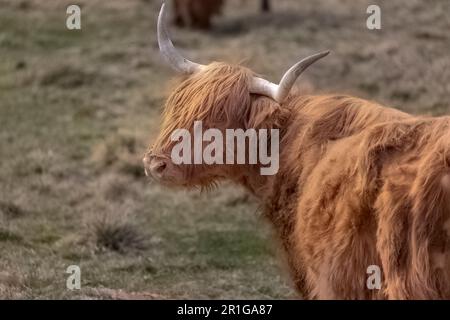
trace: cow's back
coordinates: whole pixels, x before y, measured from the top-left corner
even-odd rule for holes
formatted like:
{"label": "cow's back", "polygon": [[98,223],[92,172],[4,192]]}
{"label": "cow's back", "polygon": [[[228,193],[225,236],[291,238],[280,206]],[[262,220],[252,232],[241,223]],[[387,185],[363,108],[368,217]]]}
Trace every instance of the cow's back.
{"label": "cow's back", "polygon": [[[294,167],[287,170],[298,174],[294,231],[290,242],[297,257],[295,263],[296,273],[304,273],[303,290],[309,297],[362,299],[369,298],[393,298],[448,297],[449,271],[449,240],[445,222],[450,218],[445,186],[450,160],[450,140],[448,136],[448,118],[432,119],[418,118],[362,100],[341,96],[303,97],[294,104],[302,118],[292,122],[299,124],[296,132],[288,132],[284,138],[294,142],[281,157],[281,161]],[[367,285],[367,268],[372,265],[379,266],[383,272],[384,290],[368,290]],[[433,227],[429,228],[429,221],[433,221]],[[421,270],[413,275],[412,270]],[[411,280],[421,278],[419,282]]]}

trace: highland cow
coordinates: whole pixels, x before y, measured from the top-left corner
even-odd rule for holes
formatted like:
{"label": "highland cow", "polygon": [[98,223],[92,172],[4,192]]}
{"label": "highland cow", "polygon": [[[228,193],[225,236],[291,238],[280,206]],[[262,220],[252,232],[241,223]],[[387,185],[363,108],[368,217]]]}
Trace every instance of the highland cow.
{"label": "highland cow", "polygon": [[[450,117],[425,117],[415,116],[371,102],[353,97],[341,95],[316,96],[290,92],[295,80],[310,65],[327,54],[327,52],[314,55],[301,61],[289,70],[278,85],[257,77],[252,71],[242,66],[216,62],[206,66],[184,59],[176,50],[167,36],[164,5],[158,20],[158,38],[162,54],[176,70],[189,75],[167,100],[161,132],[154,145],[146,154],[144,160],[146,173],[161,183],[172,186],[197,187],[208,187],[226,179],[240,185],[261,200],[266,217],[272,224],[283,248],[295,287],[304,298],[317,299],[450,299]],[[170,151],[174,143],[169,137],[176,128],[190,128],[198,119],[208,126],[222,131],[228,128],[277,128],[280,133],[279,172],[275,175],[263,177],[260,173],[260,164],[242,165],[175,165],[170,160]],[[379,266],[382,272],[381,290],[370,290],[367,285],[367,268],[373,265]]]}

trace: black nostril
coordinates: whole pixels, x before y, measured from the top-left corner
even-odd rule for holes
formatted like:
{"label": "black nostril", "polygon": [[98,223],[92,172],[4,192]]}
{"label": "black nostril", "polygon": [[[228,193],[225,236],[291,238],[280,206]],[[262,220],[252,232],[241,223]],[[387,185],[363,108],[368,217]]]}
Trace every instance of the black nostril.
{"label": "black nostril", "polygon": [[151,174],[155,176],[161,176],[165,170],[167,166],[167,164],[165,161],[157,160],[152,160],[149,167]]}
{"label": "black nostril", "polygon": [[155,167],[155,171],[158,173],[162,173],[165,170],[167,165],[166,164],[165,162],[160,162],[156,168]]}

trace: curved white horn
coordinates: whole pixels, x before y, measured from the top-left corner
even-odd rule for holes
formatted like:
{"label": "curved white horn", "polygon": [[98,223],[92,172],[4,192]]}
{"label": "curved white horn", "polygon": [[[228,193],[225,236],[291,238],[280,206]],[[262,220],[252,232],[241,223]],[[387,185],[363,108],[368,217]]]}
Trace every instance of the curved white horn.
{"label": "curved white horn", "polygon": [[281,80],[279,85],[277,85],[264,79],[256,77],[253,80],[250,90],[252,93],[264,95],[269,97],[273,99],[279,103],[282,103],[287,97],[294,84],[297,79],[302,73],[305,70],[311,65],[318,60],[324,57],[330,53],[330,51],[325,51],[310,56],[302,60],[289,69],[284,75]]}
{"label": "curved white horn", "polygon": [[163,55],[169,64],[171,66],[177,71],[181,73],[187,74],[191,74],[196,72],[201,69],[202,65],[192,62],[180,55],[180,54],[174,46],[171,40],[170,40],[167,28],[166,21],[167,20],[165,8],[165,3],[163,3],[159,14],[157,28],[158,42],[161,54]]}

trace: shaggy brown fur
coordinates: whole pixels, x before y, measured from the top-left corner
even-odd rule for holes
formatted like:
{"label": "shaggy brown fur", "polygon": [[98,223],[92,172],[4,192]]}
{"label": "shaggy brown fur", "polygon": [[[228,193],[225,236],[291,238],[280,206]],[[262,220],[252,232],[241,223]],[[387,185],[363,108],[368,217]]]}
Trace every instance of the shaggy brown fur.
{"label": "shaggy brown fur", "polygon": [[[205,70],[189,77],[174,91],[167,101],[161,133],[151,154],[168,157],[171,149],[170,132],[176,128],[192,129],[194,120],[203,120],[206,127],[227,128],[280,128],[280,170],[275,176],[260,176],[259,165],[223,165],[178,167],[183,176],[177,185],[191,186],[195,185],[208,186],[221,179],[229,179],[241,185],[263,201],[266,216],[274,226],[285,252],[295,285],[304,298],[367,299],[450,299],[450,117],[431,118],[417,117],[367,101],[342,95],[318,96],[292,95],[281,105],[268,98],[249,94],[249,80],[254,73],[243,67],[214,62]],[[381,290],[368,290],[366,269],[371,265],[381,266],[383,281]]]}

